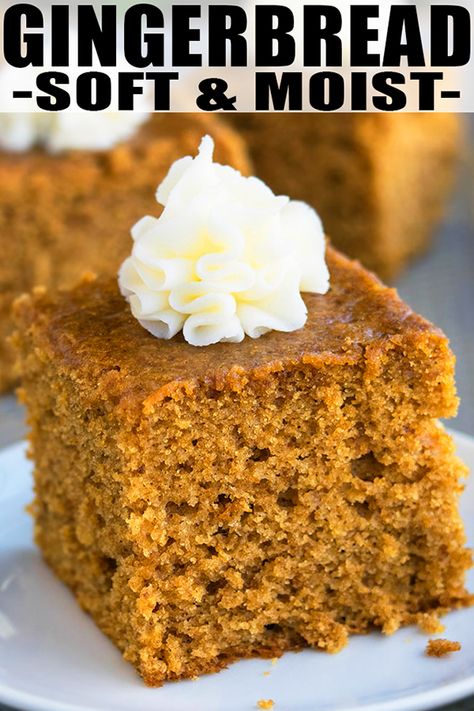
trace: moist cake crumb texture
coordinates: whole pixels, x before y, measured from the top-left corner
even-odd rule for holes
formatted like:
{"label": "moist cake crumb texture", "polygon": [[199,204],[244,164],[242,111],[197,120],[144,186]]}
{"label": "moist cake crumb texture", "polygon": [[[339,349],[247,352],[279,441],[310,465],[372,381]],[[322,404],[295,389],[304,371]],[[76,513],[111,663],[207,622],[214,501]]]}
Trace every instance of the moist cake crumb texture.
{"label": "moist cake crumb texture", "polygon": [[444,639],[432,639],[434,640],[429,640],[426,646],[426,655],[432,657],[443,657],[448,655],[453,652],[460,651],[461,649],[461,644],[456,641],[452,641]]}
{"label": "moist cake crumb texture", "polygon": [[242,657],[279,657],[284,651],[311,647],[335,653],[347,643],[348,635],[379,629],[390,634],[402,625],[437,620],[440,614],[471,602],[463,581],[471,562],[457,505],[466,469],[455,455],[453,442],[435,418],[453,416],[457,407],[453,376],[454,358],[443,333],[415,314],[370,273],[328,248],[331,289],[327,296],[304,294],[309,314],[305,328],[292,334],[272,332],[256,340],[193,349],[178,336],[169,341],[155,339],[136,322],[114,281],[87,279],[71,291],[52,297],[41,290],[16,302],[18,330],[15,341],[23,378],[22,398],[27,406],[35,468],[35,538],[47,562],[150,686],[215,671]]}

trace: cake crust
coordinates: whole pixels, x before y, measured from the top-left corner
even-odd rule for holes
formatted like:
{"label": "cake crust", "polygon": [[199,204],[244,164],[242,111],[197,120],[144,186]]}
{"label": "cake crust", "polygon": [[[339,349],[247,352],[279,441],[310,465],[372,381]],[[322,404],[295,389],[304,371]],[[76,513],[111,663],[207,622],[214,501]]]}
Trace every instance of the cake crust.
{"label": "cake crust", "polygon": [[[302,362],[315,366],[348,366],[366,358],[377,375],[390,351],[410,347],[426,358],[426,367],[432,370],[431,375],[436,416],[449,417],[455,414],[457,406],[453,377],[455,361],[445,336],[440,330],[412,311],[398,296],[395,290],[386,287],[357,262],[348,259],[329,246],[326,258],[332,275],[330,292],[325,295],[303,294],[308,310],[308,319],[305,327],[289,335],[274,330],[258,340],[247,338],[236,348],[234,344],[220,343],[204,348],[192,347],[179,335],[169,341],[154,338],[131,316],[130,307],[118,291],[116,280],[107,280],[86,276],[78,287],[63,294],[58,299],[39,289],[32,301],[28,296],[17,303],[16,312],[35,329],[43,347],[66,368],[76,371],[87,379],[107,373],[107,381],[115,396],[129,403],[157,402],[171,393],[175,388],[189,394],[197,384],[202,383],[212,388],[238,389],[249,377],[260,379]],[[37,320],[42,322],[38,329],[34,325]]]}

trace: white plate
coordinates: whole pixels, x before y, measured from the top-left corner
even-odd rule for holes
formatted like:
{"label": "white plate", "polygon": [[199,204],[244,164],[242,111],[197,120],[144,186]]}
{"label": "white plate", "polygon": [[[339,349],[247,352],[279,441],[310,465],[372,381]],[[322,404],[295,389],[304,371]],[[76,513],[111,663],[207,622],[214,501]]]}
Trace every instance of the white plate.
{"label": "white plate", "polygon": [[[24,445],[16,445],[0,452],[0,701],[24,709],[54,711],[252,711],[260,699],[274,699],[276,711],[409,711],[430,709],[474,693],[474,608],[452,613],[445,618],[446,630],[441,636],[462,642],[462,651],[442,659],[427,658],[424,654],[427,637],[414,628],[404,629],[388,638],[377,634],[354,638],[338,656],[310,651],[286,655],[275,664],[265,660],[242,661],[217,674],[190,681],[170,683],[159,689],[147,689],[133,670],[76,604],[71,595],[45,566],[31,541],[32,525],[23,507],[31,498],[31,468],[24,456]],[[474,541],[474,484],[472,480],[462,498],[462,510],[471,545]],[[474,470],[474,440],[462,435],[455,435],[460,455]],[[469,584],[474,590],[474,578],[471,574]]]}

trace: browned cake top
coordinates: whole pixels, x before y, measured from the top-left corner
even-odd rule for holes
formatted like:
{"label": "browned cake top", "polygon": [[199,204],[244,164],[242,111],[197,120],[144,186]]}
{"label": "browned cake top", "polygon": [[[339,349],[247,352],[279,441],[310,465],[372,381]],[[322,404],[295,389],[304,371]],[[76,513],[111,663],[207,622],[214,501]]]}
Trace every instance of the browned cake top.
{"label": "browned cake top", "polygon": [[85,278],[76,288],[53,297],[42,292],[18,300],[16,310],[20,326],[32,326],[35,333],[35,343],[58,362],[58,367],[64,367],[93,382],[107,374],[107,382],[120,399],[143,399],[153,394],[158,399],[171,393],[178,382],[182,389],[204,379],[215,388],[237,387],[248,377],[259,378],[302,361],[319,367],[332,364],[357,363],[370,348],[372,360],[392,343],[402,343],[406,352],[417,347],[451,361],[447,340],[439,330],[413,312],[398,296],[395,290],[384,287],[379,280],[360,266],[329,247],[327,256],[331,277],[331,288],[327,295],[304,294],[309,319],[303,328],[290,334],[273,331],[256,340],[247,337],[241,344],[223,343],[201,348],[188,345],[180,334],[169,341],[157,339],[148,333],[131,314],[129,305],[119,293],[116,281]]}

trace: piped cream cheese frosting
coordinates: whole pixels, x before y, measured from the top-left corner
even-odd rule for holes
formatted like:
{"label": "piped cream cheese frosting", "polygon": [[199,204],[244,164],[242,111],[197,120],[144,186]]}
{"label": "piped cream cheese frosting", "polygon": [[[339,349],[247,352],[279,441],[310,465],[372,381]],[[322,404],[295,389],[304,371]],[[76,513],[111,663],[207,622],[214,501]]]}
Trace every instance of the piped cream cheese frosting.
{"label": "piped cream cheese frosting", "polygon": [[56,153],[66,150],[106,150],[133,136],[138,129],[149,117],[148,113],[128,111],[77,113],[60,112],[54,113],[0,113],[0,147],[5,150],[20,152],[39,146],[52,153]]}
{"label": "piped cream cheese frosting", "polygon": [[186,341],[195,346],[205,346],[219,342],[241,342],[246,335],[256,339],[271,330],[290,332],[302,328],[307,318],[307,310],[301,292],[326,293],[329,287],[329,275],[325,260],[325,240],[322,224],[316,212],[307,204],[276,195],[259,178],[242,176],[236,169],[213,162],[214,143],[210,136],[204,136],[197,157],[186,156],[174,163],[156,193],[157,201],[164,207],[159,218],[145,216],[132,229],[133,247],[131,255],[122,264],[118,278],[121,292],[128,301],[133,315],[156,338],[169,339],[181,331]]}

